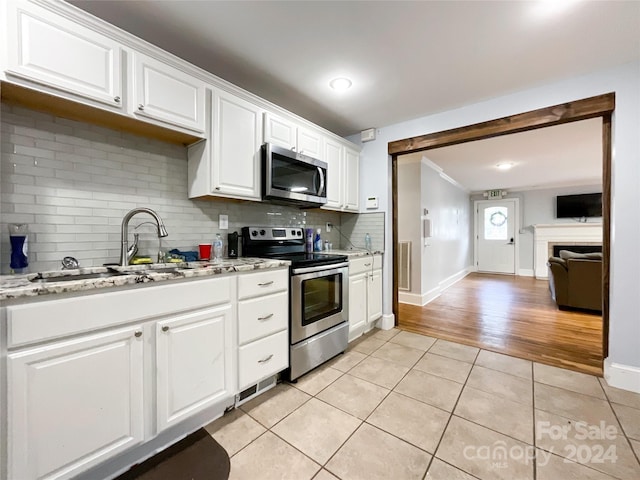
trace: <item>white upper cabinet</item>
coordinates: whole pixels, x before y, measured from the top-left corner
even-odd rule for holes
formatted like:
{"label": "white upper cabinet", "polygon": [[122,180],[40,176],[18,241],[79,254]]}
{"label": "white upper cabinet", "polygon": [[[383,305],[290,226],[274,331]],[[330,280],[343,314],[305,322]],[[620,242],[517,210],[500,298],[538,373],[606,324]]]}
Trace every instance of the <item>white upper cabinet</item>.
{"label": "white upper cabinet", "polygon": [[341,210],[343,206],[344,190],[343,182],[344,180],[344,170],[343,153],[344,147],[339,143],[331,139],[326,138],[324,144],[324,160],[327,164],[327,203],[321,208]]}
{"label": "white upper cabinet", "polygon": [[344,182],[345,194],[344,211],[359,212],[359,154],[354,150],[345,147],[344,155],[345,165],[345,177]]}
{"label": "white upper cabinet", "polygon": [[257,106],[232,94],[223,91],[215,90],[213,97],[213,111],[211,147],[213,160],[211,170],[214,193],[253,199],[261,199],[260,171],[262,118],[263,110]]}
{"label": "white upper cabinet", "polygon": [[115,108],[120,109],[123,103],[122,92],[122,48],[118,42],[95,31],[34,4],[26,2],[11,2],[7,4],[8,55],[7,76],[20,84],[34,82],[37,89],[39,85],[51,87],[57,91],[70,94]]}
{"label": "white upper cabinet", "polygon": [[134,87],[133,86],[132,112],[136,115],[146,117],[200,133],[205,132],[205,83],[198,79],[172,66],[135,51],[133,55]]}
{"label": "white upper cabinet", "polygon": [[318,132],[297,125],[293,122],[268,112],[265,113],[264,128],[264,142],[274,144],[300,153],[318,159],[323,160],[323,135]]}

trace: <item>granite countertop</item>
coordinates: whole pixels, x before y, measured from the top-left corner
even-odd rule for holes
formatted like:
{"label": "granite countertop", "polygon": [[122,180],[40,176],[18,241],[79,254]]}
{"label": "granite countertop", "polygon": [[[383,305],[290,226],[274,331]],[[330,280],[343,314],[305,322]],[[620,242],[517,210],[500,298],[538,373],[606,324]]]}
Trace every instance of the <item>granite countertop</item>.
{"label": "granite countertop", "polygon": [[[285,267],[290,265],[290,261],[245,257],[234,259],[226,259],[219,263],[203,262],[192,262],[161,264],[82,268],[74,270],[62,270],[28,274],[0,276],[0,300],[16,299],[55,294],[79,292],[137,284],[191,278],[201,278],[228,273]],[[54,279],[85,274],[84,278],[62,281],[58,281]],[[114,273],[113,276],[100,277],[97,275]]]}
{"label": "granite countertop", "polygon": [[379,254],[383,254],[383,251],[375,250],[370,253],[364,249],[333,249],[329,251],[314,252],[319,254],[336,255],[345,255],[351,258],[355,257],[359,257],[366,256],[371,254],[375,255]]}

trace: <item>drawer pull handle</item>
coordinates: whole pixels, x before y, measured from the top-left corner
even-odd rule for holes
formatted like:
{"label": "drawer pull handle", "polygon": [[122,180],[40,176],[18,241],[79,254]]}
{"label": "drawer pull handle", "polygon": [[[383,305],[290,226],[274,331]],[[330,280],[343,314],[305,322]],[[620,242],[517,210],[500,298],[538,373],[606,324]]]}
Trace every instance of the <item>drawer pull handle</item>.
{"label": "drawer pull handle", "polygon": [[115,96],[117,97],[114,97],[114,101],[117,103],[120,103],[121,99],[119,96]]}
{"label": "drawer pull handle", "polygon": [[262,317],[258,317],[259,322],[260,321],[264,321],[269,319],[273,317],[274,314],[272,313]]}
{"label": "drawer pull handle", "polygon": [[258,283],[258,286],[268,286],[273,284],[275,282],[271,281],[267,281],[269,282]]}
{"label": "drawer pull handle", "polygon": [[143,333],[141,332],[143,331],[135,331],[134,336],[137,338],[141,337]]}
{"label": "drawer pull handle", "polygon": [[366,267],[371,266],[371,263],[365,263],[364,266]]}
{"label": "drawer pull handle", "polygon": [[169,326],[165,325],[166,326],[162,326],[162,330],[163,332],[167,332],[170,328]]}
{"label": "drawer pull handle", "polygon": [[273,358],[273,354],[270,354],[270,355],[264,358],[265,359],[258,360],[258,364],[259,363],[263,364],[269,361]]}

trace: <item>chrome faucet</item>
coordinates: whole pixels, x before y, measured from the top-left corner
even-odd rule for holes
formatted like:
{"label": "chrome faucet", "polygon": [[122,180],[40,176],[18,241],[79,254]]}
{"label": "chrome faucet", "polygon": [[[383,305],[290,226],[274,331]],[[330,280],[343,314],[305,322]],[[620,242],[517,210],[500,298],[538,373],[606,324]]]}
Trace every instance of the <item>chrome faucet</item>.
{"label": "chrome faucet", "polygon": [[139,213],[147,213],[153,217],[155,221],[159,238],[169,236],[162,220],[158,214],[154,210],[144,207],[139,207],[131,210],[123,217],[121,228],[121,244],[120,265],[123,266],[129,265],[130,260],[135,254],[137,250],[137,241],[135,241],[131,248],[129,248],[128,241],[128,224],[132,217]]}

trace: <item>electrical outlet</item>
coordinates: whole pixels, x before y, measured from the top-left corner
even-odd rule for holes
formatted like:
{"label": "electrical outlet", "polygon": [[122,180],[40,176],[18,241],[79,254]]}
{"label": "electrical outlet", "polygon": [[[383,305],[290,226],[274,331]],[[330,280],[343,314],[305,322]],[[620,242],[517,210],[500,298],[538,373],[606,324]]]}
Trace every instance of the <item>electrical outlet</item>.
{"label": "electrical outlet", "polygon": [[219,214],[219,228],[220,230],[224,230],[228,229],[228,215]]}
{"label": "electrical outlet", "polygon": [[329,233],[331,232],[332,228],[332,224],[330,222],[326,222],[326,232]]}

